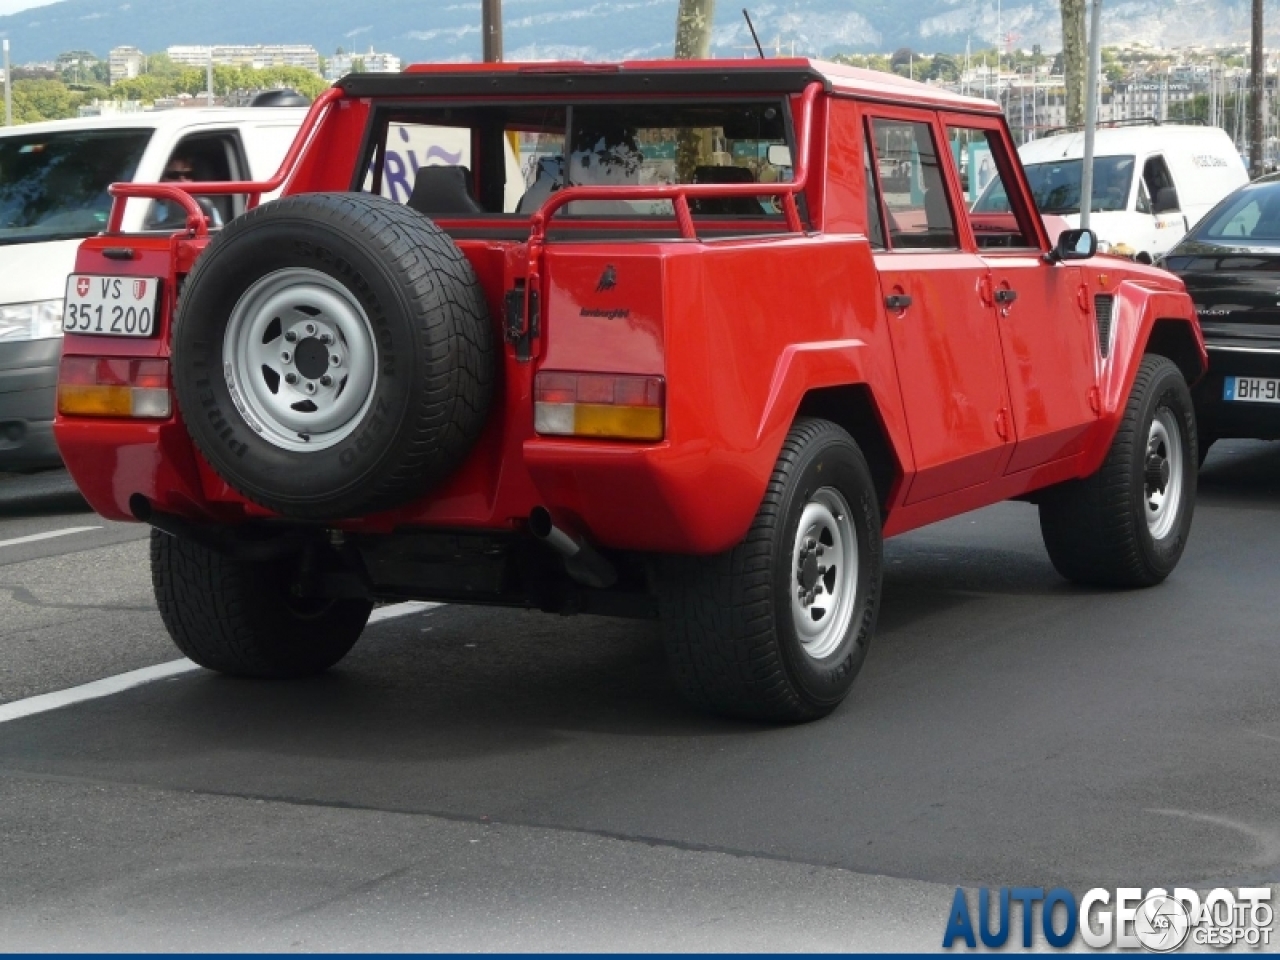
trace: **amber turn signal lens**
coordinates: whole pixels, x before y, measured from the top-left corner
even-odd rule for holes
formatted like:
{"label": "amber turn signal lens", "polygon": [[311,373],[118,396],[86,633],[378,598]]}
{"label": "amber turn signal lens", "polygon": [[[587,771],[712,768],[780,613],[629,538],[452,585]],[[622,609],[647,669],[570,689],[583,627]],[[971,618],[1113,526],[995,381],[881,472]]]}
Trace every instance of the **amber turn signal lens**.
{"label": "amber turn signal lens", "polygon": [[166,359],[103,357],[63,357],[60,365],[58,387],[58,409],[60,414],[75,416],[154,419],[166,419],[173,413],[169,385],[169,365]]}
{"label": "amber turn signal lens", "polygon": [[535,431],[542,435],[657,441],[664,437],[664,383],[661,377],[647,377],[543,371],[535,379]]}

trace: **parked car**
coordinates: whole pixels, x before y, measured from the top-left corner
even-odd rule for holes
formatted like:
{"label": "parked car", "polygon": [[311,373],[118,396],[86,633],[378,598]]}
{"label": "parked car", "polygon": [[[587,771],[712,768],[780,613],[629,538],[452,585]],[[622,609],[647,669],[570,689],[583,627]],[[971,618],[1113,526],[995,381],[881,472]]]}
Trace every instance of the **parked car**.
{"label": "parked car", "polygon": [[[350,75],[315,103],[283,192],[210,236],[191,199],[192,233],[160,238],[128,230],[118,199],[104,235],[83,242],[69,282],[56,434],[75,482],[102,516],[152,524],[152,578],[161,615],[177,646],[200,665],[230,674],[292,678],[335,665],[359,638],[375,600],[414,598],[657,619],[679,690],[696,706],[737,716],[804,722],[829,713],[846,697],[872,642],[881,591],[881,539],[1012,497],[1034,500],[1051,562],[1072,581],[1150,587],[1173,572],[1187,542],[1194,508],[1196,430],[1189,389],[1207,364],[1190,297],[1170,273],[1123,260],[1090,261],[1097,240],[1089,230],[1067,229],[1050,245],[998,106],[885,75],[805,60],[423,66],[395,75]],[[384,197],[389,154],[406,124],[457,130],[462,152],[448,163],[415,166],[410,190]],[[954,157],[979,143],[1010,203],[1001,213],[969,213]],[[511,190],[509,151],[520,142],[532,182]],[[911,168],[887,190],[884,154]],[[138,197],[160,197],[167,186],[132,185]],[[222,186],[192,182],[181,189],[198,197]]]}
{"label": "parked car", "polygon": [[[112,201],[106,189],[114,181],[159,180],[177,157],[185,174],[203,180],[265,179],[276,171],[306,111],[295,109],[184,109],[36,123],[0,130],[0,471],[56,466],[61,462],[52,431],[57,366],[62,343],[63,300],[67,275],[72,271],[79,241],[104,229]],[[175,229],[166,218],[177,210],[167,203],[137,204],[128,212],[125,227],[131,231]],[[216,227],[244,210],[243,196],[206,197],[203,208]]]}
{"label": "parked car", "polygon": [[[1148,264],[1166,252],[1221,199],[1248,181],[1248,174],[1228,135],[1220,128],[1165,124],[1101,128],[1096,131],[1090,226],[1096,232],[1104,250]],[[1041,214],[1063,216],[1071,227],[1078,227],[1085,142],[1082,131],[1039,138],[1018,149]],[[998,212],[1006,203],[999,187],[988,189],[974,208],[980,212]]]}
{"label": "parked car", "polygon": [[1214,208],[1160,263],[1183,279],[1195,305],[1210,358],[1209,374],[1193,390],[1199,428],[1201,462],[1215,439],[1238,437],[1280,440],[1280,175],[1270,174],[1236,191]]}

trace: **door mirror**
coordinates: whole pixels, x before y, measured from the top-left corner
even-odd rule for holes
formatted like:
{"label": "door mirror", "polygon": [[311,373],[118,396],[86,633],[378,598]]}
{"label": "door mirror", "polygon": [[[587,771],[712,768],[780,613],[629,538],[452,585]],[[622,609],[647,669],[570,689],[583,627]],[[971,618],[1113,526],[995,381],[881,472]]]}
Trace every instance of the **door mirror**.
{"label": "door mirror", "polygon": [[1158,214],[1175,211],[1179,210],[1179,205],[1175,188],[1170,186],[1159,189],[1156,195],[1154,206],[1154,213]]}
{"label": "door mirror", "polygon": [[1064,261],[1089,259],[1095,255],[1098,243],[1096,234],[1091,229],[1067,229],[1060,233],[1054,248],[1046,258],[1053,263]]}
{"label": "door mirror", "polygon": [[792,167],[792,162],[791,151],[789,146],[785,144],[770,144],[767,149],[767,157],[768,163],[774,166],[785,167]]}

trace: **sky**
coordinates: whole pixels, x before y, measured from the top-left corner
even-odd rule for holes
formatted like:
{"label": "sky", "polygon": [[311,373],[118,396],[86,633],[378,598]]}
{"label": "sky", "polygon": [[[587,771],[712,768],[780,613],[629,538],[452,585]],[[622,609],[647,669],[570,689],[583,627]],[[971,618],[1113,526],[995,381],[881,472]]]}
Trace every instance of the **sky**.
{"label": "sky", "polygon": [[12,14],[31,7],[44,6],[57,0],[0,0],[0,16]]}

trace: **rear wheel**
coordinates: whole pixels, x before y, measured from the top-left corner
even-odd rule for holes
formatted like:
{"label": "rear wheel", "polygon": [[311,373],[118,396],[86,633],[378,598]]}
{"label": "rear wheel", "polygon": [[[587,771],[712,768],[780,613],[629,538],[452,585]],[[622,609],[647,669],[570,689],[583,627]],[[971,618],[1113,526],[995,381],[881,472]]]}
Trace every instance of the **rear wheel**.
{"label": "rear wheel", "polygon": [[686,698],[701,709],[738,717],[793,722],[813,720],[831,712],[846,697],[866,657],[878,609],[881,574],[881,540],[878,502],[867,464],[855,442],[843,429],[827,421],[804,419],[797,422],[785,442],[761,507],[744,541],[718,557],[674,557],[663,566],[660,599],[664,637],[675,680]]}
{"label": "rear wheel", "polygon": [[1164,580],[1179,562],[1190,530],[1196,493],[1198,440],[1190,391],[1178,367],[1164,356],[1144,356],[1121,423],[1102,467],[1093,475],[1043,492],[1039,507],[1042,535],[1053,565],[1065,578],[1084,584],[1124,587],[1151,586]]}
{"label": "rear wheel", "polygon": [[233,559],[190,541],[151,531],[151,565],[154,594],[166,629],[182,653],[203,667],[226,674],[268,678],[300,677],[322,672],[341,660],[358,640],[373,606],[369,601],[297,599],[289,594],[290,564],[256,563]]}

